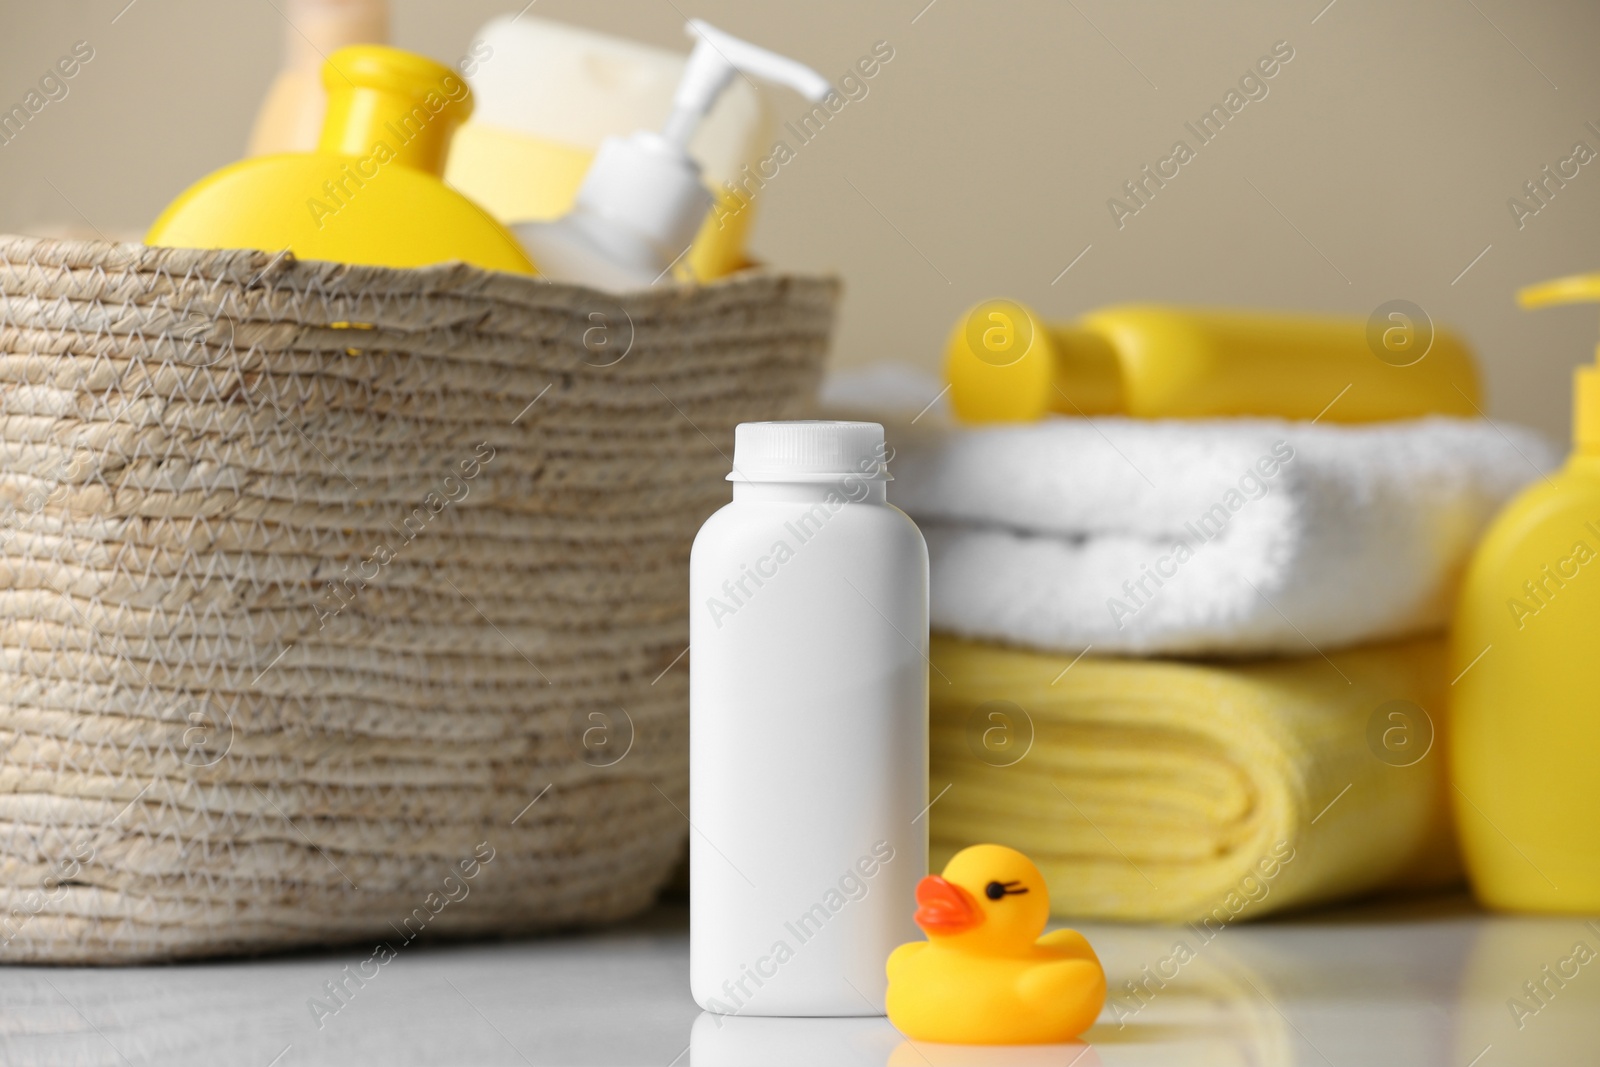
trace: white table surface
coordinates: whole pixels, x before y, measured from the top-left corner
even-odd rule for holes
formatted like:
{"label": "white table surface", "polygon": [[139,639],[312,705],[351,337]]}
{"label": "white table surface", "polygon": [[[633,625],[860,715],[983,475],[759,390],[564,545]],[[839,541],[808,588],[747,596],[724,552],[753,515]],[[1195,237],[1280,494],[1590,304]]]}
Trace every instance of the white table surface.
{"label": "white table surface", "polygon": [[[702,1017],[687,991],[686,909],[665,905],[632,924],[596,933],[516,941],[409,947],[319,1026],[307,1002],[369,952],[352,950],[243,961],[132,968],[0,967],[0,1061],[7,1065],[138,1064],[279,1067],[308,1064],[552,1064],[701,1065],[1050,1064],[1066,1067],[1215,1064],[1485,1067],[1600,1065],[1600,958],[1564,966],[1579,942],[1600,954],[1600,921],[1484,915],[1457,897],[1308,914],[1227,928],[1205,944],[1188,928],[1082,925],[1106,963],[1114,990],[1187,939],[1196,956],[1120,1025],[1110,1007],[1082,1045],[983,1050],[904,1042],[883,1019],[793,1020]],[[1543,979],[1542,1005],[1523,986]],[[1531,1009],[1515,1017],[1512,997]]]}

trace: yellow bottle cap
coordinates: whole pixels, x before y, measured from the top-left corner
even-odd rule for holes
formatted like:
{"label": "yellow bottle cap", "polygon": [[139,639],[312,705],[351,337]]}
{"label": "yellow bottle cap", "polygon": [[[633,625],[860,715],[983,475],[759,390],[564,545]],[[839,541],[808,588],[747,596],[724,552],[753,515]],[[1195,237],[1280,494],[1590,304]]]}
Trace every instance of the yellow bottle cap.
{"label": "yellow bottle cap", "polygon": [[[1573,441],[1579,451],[1600,452],[1600,346],[1596,347],[1596,365],[1576,367],[1574,379]],[[1517,300],[1523,308],[1534,308],[1568,303],[1600,302],[1600,272],[1565,277],[1526,287],[1518,291]]]}
{"label": "yellow bottle cap", "polygon": [[959,419],[969,422],[1034,421],[1051,412],[1085,415],[1113,413],[1123,410],[1121,374],[1111,343],[1093,331],[1071,326],[1047,326],[1026,307],[1006,299],[987,300],[971,309],[957,323],[947,343],[946,375],[951,387],[952,405]]}
{"label": "yellow bottle cap", "polygon": [[380,143],[392,152],[393,161],[442,177],[453,133],[473,112],[473,100],[466,82],[451,68],[420,55],[382,45],[363,44],[345,47],[333,53],[323,67],[322,80],[329,99],[318,150],[336,155],[368,157]]}

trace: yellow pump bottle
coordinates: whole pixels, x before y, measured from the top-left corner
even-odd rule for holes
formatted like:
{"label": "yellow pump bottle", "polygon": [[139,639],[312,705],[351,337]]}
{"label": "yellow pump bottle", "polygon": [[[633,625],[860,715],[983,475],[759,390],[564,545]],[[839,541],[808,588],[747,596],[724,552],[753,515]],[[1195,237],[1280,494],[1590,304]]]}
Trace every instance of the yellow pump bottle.
{"label": "yellow pump bottle", "polygon": [[322,70],[329,104],[317,150],[246,159],[204,178],[175,199],[149,229],[146,244],[198,248],[253,248],[271,252],[287,249],[300,258],[392,267],[414,267],[457,260],[488,269],[529,274],[535,269],[513,236],[477,205],[445,184],[442,177],[453,131],[472,111],[472,99],[466,84],[448,67],[414,54],[380,45],[355,45],[334,52]]}
{"label": "yellow pump bottle", "polygon": [[[1600,913],[1600,658],[1595,645],[1600,636],[1600,366],[1580,366],[1575,377],[1574,452],[1562,470],[1528,488],[1496,518],[1467,570],[1452,634],[1452,717],[1450,737],[1453,795],[1465,860],[1475,893],[1485,905],[1506,910],[1569,913]],[[1517,294],[1524,307],[1600,299],[1600,273],[1531,286]]]}
{"label": "yellow pump bottle", "polygon": [[997,299],[977,306],[958,322],[948,341],[946,367],[955,414],[967,422],[1032,421],[1051,413],[1074,415],[1122,414],[1153,418],[1200,418],[1256,415],[1356,423],[1414,417],[1433,413],[1468,416],[1478,413],[1480,390],[1472,355],[1463,340],[1402,308],[1369,320],[1133,305],[1104,308],[1069,324],[1046,324],[1021,304]]}

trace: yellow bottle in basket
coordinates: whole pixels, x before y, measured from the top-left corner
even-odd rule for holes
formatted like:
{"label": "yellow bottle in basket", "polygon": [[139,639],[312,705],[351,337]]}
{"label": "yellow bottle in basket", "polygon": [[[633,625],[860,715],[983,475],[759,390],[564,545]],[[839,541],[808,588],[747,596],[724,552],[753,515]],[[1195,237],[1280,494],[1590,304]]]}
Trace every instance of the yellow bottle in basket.
{"label": "yellow bottle in basket", "polygon": [[454,130],[472,111],[471,91],[451,69],[424,57],[380,45],[355,45],[334,52],[322,70],[329,103],[317,150],[260,157],[233,164],[199,181],[170,204],[145,235],[149,245],[201,248],[252,248],[270,252],[287,249],[300,258],[392,267],[414,267],[457,260],[488,269],[529,274],[535,269],[514,238],[476,204],[447,186],[441,179]]}
{"label": "yellow bottle in basket", "polygon": [[969,422],[1032,421],[1052,412],[1069,415],[1123,414],[1149,418],[1200,418],[1250,415],[1351,422],[1407,418],[1434,413],[1467,416],[1477,413],[1479,386],[1471,352],[1459,338],[1432,325],[1420,308],[1401,300],[1380,308],[1366,320],[1128,304],[1093,312],[1072,323],[1044,323],[1026,307],[1003,299],[978,305],[958,322],[948,341],[946,369],[955,414]]}
{"label": "yellow bottle in basket", "polygon": [[[1594,763],[1600,748],[1600,660],[1593,652],[1600,630],[1600,365],[1587,365],[1575,371],[1574,451],[1563,470],[1533,484],[1495,519],[1467,571],[1453,628],[1451,761],[1457,824],[1474,893],[1487,905],[1508,910],[1600,914],[1600,778]],[[1517,294],[1524,307],[1600,299],[1600,273],[1531,286]]]}

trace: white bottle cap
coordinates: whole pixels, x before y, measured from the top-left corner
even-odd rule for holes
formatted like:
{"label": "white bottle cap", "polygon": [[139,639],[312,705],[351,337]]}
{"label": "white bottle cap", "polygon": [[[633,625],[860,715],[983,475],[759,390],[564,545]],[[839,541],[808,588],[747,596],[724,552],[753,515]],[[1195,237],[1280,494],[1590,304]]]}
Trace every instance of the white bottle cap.
{"label": "white bottle cap", "polygon": [[701,21],[689,21],[689,34],[698,38],[674,98],[672,111],[660,133],[641,130],[627,137],[607,138],[602,144],[577,195],[575,210],[625,232],[613,243],[644,242],[667,265],[688,249],[714,201],[687,146],[698,125],[738,71],[795,89],[809,100],[821,101],[834,90],[825,78],[804,65],[733,37]]}
{"label": "white bottle cap", "polygon": [[887,450],[882,424],[867,422],[832,421],[743,422],[736,427],[733,469],[727,480],[745,482],[806,482],[837,481],[852,477],[879,480],[887,480]]}

